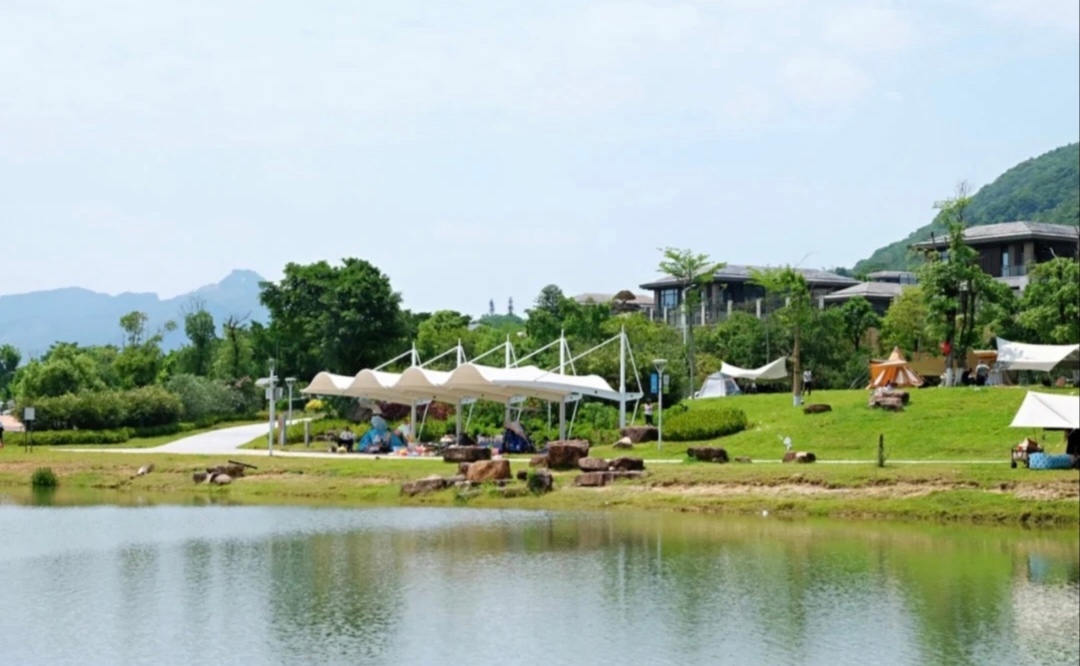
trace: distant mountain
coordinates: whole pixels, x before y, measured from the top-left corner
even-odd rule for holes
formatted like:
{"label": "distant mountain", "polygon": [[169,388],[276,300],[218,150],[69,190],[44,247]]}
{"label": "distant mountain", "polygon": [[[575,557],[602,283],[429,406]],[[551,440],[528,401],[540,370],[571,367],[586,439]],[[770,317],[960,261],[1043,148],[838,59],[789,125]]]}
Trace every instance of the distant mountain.
{"label": "distant mountain", "polygon": [[264,279],[253,271],[235,270],[221,281],[163,301],[154,293],[125,293],[113,296],[75,287],[13,295],[0,296],[0,344],[12,344],[23,352],[24,358],[41,354],[57,341],[74,342],[84,345],[121,344],[122,336],[119,320],[121,316],[135,310],[148,313],[148,331],[158,331],[169,319],[181,324],[179,329],[165,336],[163,346],[167,349],[177,348],[185,342],[182,326],[183,309],[198,300],[213,316],[218,326],[229,316],[248,316],[251,321],[265,322],[268,318],[266,310],[259,302],[259,283]]}
{"label": "distant mountain", "polygon": [[[1080,222],[1080,143],[1073,143],[1025,161],[1011,168],[991,183],[980,189],[972,198],[967,214],[972,226],[1014,221],[1036,221],[1077,226]],[[931,232],[939,233],[945,228],[936,217],[930,224],[920,228],[903,240],[885,246],[855,265],[854,272],[865,273],[881,270],[902,270],[914,268],[916,260],[908,254],[907,246],[930,238]]]}

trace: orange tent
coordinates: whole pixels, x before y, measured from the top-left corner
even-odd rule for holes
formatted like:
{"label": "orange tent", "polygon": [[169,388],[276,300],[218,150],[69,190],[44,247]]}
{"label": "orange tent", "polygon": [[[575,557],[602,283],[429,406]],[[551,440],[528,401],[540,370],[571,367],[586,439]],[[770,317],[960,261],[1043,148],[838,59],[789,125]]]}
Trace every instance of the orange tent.
{"label": "orange tent", "polygon": [[910,368],[900,349],[896,346],[887,360],[871,362],[870,367],[870,382],[869,389],[884,387],[891,383],[898,388],[906,386],[915,387],[921,386],[924,382],[923,378],[916,372]]}

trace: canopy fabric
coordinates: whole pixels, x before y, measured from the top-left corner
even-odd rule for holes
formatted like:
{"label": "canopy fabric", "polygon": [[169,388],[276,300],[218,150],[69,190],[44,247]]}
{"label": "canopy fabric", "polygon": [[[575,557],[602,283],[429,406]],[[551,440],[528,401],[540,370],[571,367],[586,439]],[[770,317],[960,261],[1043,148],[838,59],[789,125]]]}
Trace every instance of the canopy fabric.
{"label": "canopy fabric", "polygon": [[753,380],[775,380],[787,378],[788,374],[786,367],[786,359],[782,357],[772,362],[755,369],[745,369],[734,366],[727,363],[723,363],[719,373],[732,378],[739,378]]}
{"label": "canopy fabric", "polygon": [[300,393],[310,395],[327,395],[340,396],[344,395],[354,378],[343,375],[338,375],[327,372],[320,372],[314,377],[309,385],[301,390]]}
{"label": "canopy fabric", "polygon": [[1024,427],[1071,430],[1080,428],[1080,396],[1075,396],[1039,393],[1029,391],[1011,423],[1011,427]]}
{"label": "canopy fabric", "polygon": [[883,361],[870,362],[870,376],[871,380],[868,388],[876,388],[888,386],[890,383],[898,388],[903,386],[916,387],[921,386],[924,382],[923,378],[916,372],[910,368],[899,347],[895,347],[889,358]]}
{"label": "canopy fabric", "polygon": [[345,393],[346,396],[391,402],[395,402],[402,396],[393,389],[402,375],[395,373],[372,370],[361,370],[353,379]]}
{"label": "canopy fabric", "polygon": [[999,337],[997,341],[997,362],[999,369],[1012,371],[1019,370],[1028,370],[1048,372],[1059,366],[1070,368],[1080,368],[1080,344],[1070,345],[1043,345],[1012,342]]}
{"label": "canopy fabric", "polygon": [[703,383],[702,388],[695,394],[694,398],[709,398],[726,397],[741,394],[741,391],[734,380],[729,376],[721,372],[717,372],[708,376]]}

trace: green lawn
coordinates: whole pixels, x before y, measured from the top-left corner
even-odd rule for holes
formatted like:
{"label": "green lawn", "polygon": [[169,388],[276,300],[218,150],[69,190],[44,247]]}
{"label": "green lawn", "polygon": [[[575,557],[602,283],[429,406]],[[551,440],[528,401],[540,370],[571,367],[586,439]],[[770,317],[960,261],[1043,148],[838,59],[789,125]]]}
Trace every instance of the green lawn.
{"label": "green lawn", "polygon": [[[1050,451],[1064,452],[1061,433],[1008,427],[1026,392],[1023,388],[995,387],[991,388],[934,388],[912,391],[910,405],[902,412],[894,413],[868,408],[868,391],[815,391],[807,402],[829,404],[833,412],[805,415],[801,408],[793,408],[791,394],[760,394],[690,401],[690,409],[740,408],[746,412],[750,425],[746,431],[707,443],[725,447],[731,456],[747,456],[756,461],[779,460],[784,453],[783,438],[790,437],[795,450],[814,452],[820,460],[875,460],[878,436],[884,434],[886,457],[896,460],[966,460],[1009,461],[1009,449],[1026,436],[1035,437]],[[654,442],[635,446],[629,454],[646,458],[679,458],[685,456],[686,447],[700,444],[665,442],[659,452]],[[593,455],[608,457],[628,454],[606,446],[593,448]]]}
{"label": "green lawn", "polygon": [[[151,448],[164,445],[190,436],[217,430],[256,423],[252,421],[237,421],[220,423],[206,428],[190,430],[171,434],[152,437],[134,437],[122,443],[112,444],[75,444],[60,446],[41,447],[35,446],[35,448],[47,448],[61,451],[65,449],[98,449],[102,450],[136,448]],[[19,447],[23,446],[23,436],[21,432],[16,437],[12,437],[12,444]]]}

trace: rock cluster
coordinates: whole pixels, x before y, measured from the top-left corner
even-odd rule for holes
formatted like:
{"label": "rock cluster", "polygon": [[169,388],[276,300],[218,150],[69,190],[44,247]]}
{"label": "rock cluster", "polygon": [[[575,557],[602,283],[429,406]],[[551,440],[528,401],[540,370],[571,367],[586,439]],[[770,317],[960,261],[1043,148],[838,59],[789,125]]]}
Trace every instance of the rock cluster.
{"label": "rock cluster", "polygon": [[551,442],[547,445],[546,466],[551,469],[560,470],[578,469],[580,459],[588,457],[590,445],[588,440],[561,440]]}
{"label": "rock cluster", "polygon": [[609,461],[601,458],[587,457],[579,460],[578,467],[583,473],[575,477],[574,484],[580,487],[599,487],[607,485],[617,480],[642,478],[645,473],[644,459],[633,457],[619,457]]}
{"label": "rock cluster", "polygon": [[812,463],[816,461],[816,457],[814,453],[810,452],[801,452],[789,451],[784,455],[783,462],[786,463],[792,462],[797,463]]}
{"label": "rock cluster", "polygon": [[687,449],[687,456],[703,462],[707,462],[726,463],[730,460],[727,452],[724,448],[718,447],[691,447]]}
{"label": "rock cluster", "polygon": [[238,464],[229,464],[225,465],[221,465],[211,468],[207,468],[205,472],[195,472],[192,480],[196,483],[208,483],[218,485],[227,485],[237,478],[243,477],[245,472],[245,466]]}
{"label": "rock cluster", "polygon": [[[487,483],[491,483],[508,491],[512,489],[513,479],[509,460],[481,460],[471,463],[460,463],[457,475],[446,477],[434,475],[405,483],[401,486],[401,494],[411,496],[439,491],[450,487],[471,488]],[[530,492],[542,493],[550,491],[553,487],[553,477],[548,469],[538,469],[527,473],[523,470],[517,474],[518,480],[525,481],[525,489]]]}
{"label": "rock cluster", "polygon": [[620,429],[620,437],[629,439],[631,444],[636,444],[646,442],[658,441],[658,429],[654,426],[629,426]]}
{"label": "rock cluster", "polygon": [[471,463],[479,461],[491,459],[491,449],[483,446],[470,446],[450,446],[443,451],[443,462]]}

